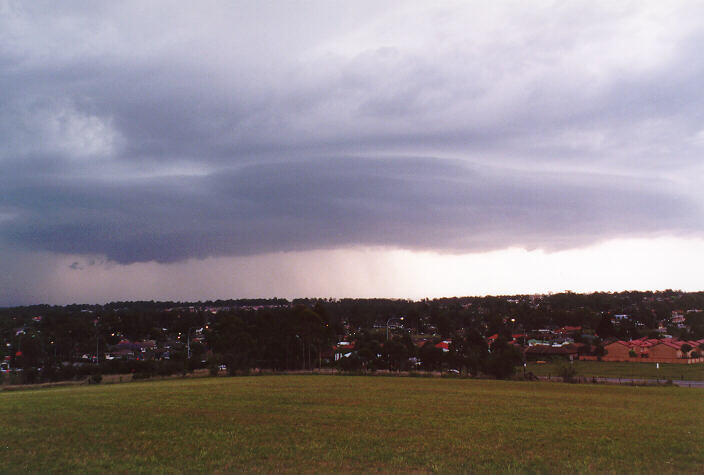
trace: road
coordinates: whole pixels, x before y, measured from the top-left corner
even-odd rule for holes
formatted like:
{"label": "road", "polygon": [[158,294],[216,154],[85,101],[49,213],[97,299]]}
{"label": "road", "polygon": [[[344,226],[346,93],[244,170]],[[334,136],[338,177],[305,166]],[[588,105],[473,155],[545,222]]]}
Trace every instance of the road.
{"label": "road", "polygon": [[[579,377],[579,383],[588,383],[594,381],[607,384],[621,384],[654,385],[657,383],[663,384],[666,380],[659,380],[639,378],[622,378],[600,377]],[[704,381],[680,380],[673,380],[672,384],[677,386],[704,389]],[[543,377],[539,377],[540,380],[547,381],[559,381],[559,378],[553,377]]]}

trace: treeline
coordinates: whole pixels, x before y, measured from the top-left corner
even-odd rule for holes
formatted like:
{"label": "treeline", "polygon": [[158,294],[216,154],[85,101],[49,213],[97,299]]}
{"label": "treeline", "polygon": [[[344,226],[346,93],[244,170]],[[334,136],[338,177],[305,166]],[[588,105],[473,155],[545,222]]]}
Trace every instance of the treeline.
{"label": "treeline", "polygon": [[[517,333],[569,325],[595,329],[601,335],[625,339],[648,335],[662,322],[668,322],[673,310],[704,309],[704,292],[663,291],[579,294],[569,292],[542,296],[527,295],[447,298],[420,301],[391,299],[249,299],[196,302],[111,302],[105,305],[29,306],[0,309],[0,361],[9,361],[10,367],[24,369],[28,372],[45,367],[44,374],[66,372],[65,363],[81,362],[83,355],[100,355],[122,340],[154,340],[160,348],[168,348],[169,365],[130,369],[149,372],[190,370],[195,365],[224,365],[235,370],[251,367],[285,370],[314,368],[334,359],[330,348],[344,337],[358,342],[355,358],[338,363],[353,368],[400,368],[403,357],[417,357],[428,367],[432,366],[432,355],[418,353],[435,351],[428,346],[418,350],[405,339],[392,338],[386,345],[373,330],[403,316],[403,326],[406,331],[457,341],[466,334],[487,335]],[[668,323],[668,331],[679,337],[691,339],[704,338],[704,313],[687,313],[686,329]],[[612,326],[606,325],[610,315],[627,314],[630,318]],[[117,363],[98,361],[106,372],[122,370]],[[490,358],[488,354],[481,357],[477,368],[489,371]],[[446,366],[458,367],[458,363],[444,356]],[[200,328],[202,340],[195,335]],[[461,358],[455,350],[453,358]]]}
{"label": "treeline", "polygon": [[460,330],[453,335],[447,351],[438,346],[439,338],[428,340],[418,347],[407,334],[394,336],[387,341],[382,333],[362,331],[354,337],[355,351],[348,356],[339,359],[336,365],[340,370],[360,372],[383,370],[398,371],[410,371],[420,369],[427,371],[441,371],[452,369],[463,375],[477,376],[481,374],[501,378],[505,378],[513,375],[516,367],[524,362],[523,353],[518,347],[509,343],[511,337],[509,331],[505,330],[501,332],[490,348],[486,340],[476,328]]}

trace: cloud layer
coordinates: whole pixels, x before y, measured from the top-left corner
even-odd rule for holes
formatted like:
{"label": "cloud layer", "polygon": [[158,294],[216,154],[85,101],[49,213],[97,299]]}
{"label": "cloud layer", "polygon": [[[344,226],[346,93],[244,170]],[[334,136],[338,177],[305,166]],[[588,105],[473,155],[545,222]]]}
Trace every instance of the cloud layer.
{"label": "cloud layer", "polygon": [[492,250],[513,246],[558,250],[618,237],[702,235],[701,155],[704,150],[704,100],[699,92],[704,75],[704,59],[697,50],[704,33],[695,4],[647,3],[492,4],[358,3],[279,4],[206,2],[199,5],[133,2],[106,5],[0,2],[0,241],[8,248],[76,255],[101,255],[119,263],[183,261],[192,258],[367,246],[456,252]]}

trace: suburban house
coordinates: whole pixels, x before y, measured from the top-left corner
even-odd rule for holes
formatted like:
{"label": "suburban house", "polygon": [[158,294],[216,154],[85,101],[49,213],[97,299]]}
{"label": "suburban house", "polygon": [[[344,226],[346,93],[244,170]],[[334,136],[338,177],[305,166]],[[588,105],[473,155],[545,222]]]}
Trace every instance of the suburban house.
{"label": "suburban house", "polygon": [[[682,363],[688,364],[704,362],[700,345],[704,344],[704,339],[696,341],[683,340],[667,338],[663,339],[656,339],[643,338],[629,341],[617,340],[605,345],[606,354],[602,357],[602,361],[636,361]],[[685,344],[689,346],[686,352],[682,349]]]}
{"label": "suburban house", "polygon": [[583,344],[568,343],[568,344],[559,346],[547,345],[536,345],[530,346],[525,349],[525,356],[528,361],[547,359],[555,357],[560,357],[572,360],[577,360],[580,352],[580,348],[584,346]]}

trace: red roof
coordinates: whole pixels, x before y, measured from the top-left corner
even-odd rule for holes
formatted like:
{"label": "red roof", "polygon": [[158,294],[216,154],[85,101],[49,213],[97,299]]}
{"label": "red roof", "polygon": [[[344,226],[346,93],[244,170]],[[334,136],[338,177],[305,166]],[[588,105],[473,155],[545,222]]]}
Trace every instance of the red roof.
{"label": "red roof", "polygon": [[635,347],[639,347],[643,348],[650,347],[655,345],[660,341],[656,339],[650,339],[646,337],[645,337],[638,339],[628,342],[630,346]]}
{"label": "red roof", "polygon": [[694,348],[695,348],[700,344],[696,341],[690,341],[675,339],[655,339],[645,337],[630,341],[624,341],[618,340],[614,342],[627,346],[632,347],[648,348],[659,344],[663,344],[669,347],[679,349],[683,344],[688,344]]}
{"label": "red roof", "polygon": [[436,348],[440,348],[444,350],[449,350],[449,345],[451,342],[450,340],[446,340],[440,342],[435,345]]}
{"label": "red roof", "polygon": [[611,344],[619,344],[630,348],[632,346],[630,342],[625,341],[621,340],[616,340],[605,346],[607,346]]}

